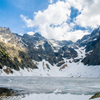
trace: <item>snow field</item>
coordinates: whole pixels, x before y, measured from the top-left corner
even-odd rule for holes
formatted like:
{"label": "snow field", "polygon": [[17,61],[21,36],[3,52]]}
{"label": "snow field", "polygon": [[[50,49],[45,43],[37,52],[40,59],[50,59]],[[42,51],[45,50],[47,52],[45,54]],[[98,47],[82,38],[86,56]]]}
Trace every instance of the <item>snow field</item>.
{"label": "snow field", "polygon": [[[66,94],[32,94],[28,95],[24,95],[26,96],[20,100],[90,100],[88,99],[92,96],[90,95],[80,95]],[[95,98],[97,99],[90,99],[93,100],[100,100],[100,98]]]}

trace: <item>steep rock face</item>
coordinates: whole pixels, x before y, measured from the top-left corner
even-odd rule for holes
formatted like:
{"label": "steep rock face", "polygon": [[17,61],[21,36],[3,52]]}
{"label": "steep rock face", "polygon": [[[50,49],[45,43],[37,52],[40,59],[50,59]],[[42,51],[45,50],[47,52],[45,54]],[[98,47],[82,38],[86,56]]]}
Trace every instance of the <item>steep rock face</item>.
{"label": "steep rock face", "polygon": [[22,41],[28,45],[31,46],[31,45],[34,46],[39,43],[46,40],[45,38],[38,33],[36,33],[33,35],[24,34],[22,37]]}
{"label": "steep rock face", "polygon": [[82,62],[86,65],[100,65],[100,27],[99,27],[95,29],[94,29],[92,33],[89,35],[85,35],[82,39],[77,41],[75,44],[76,44],[80,47],[85,46],[85,50],[86,56],[87,57],[83,58]]}
{"label": "steep rock face", "polygon": [[[67,45],[71,44],[74,42],[70,41],[59,41],[52,39],[53,40],[48,40],[42,36],[38,33],[34,33],[36,34],[29,36],[31,35],[26,34],[22,37],[22,41],[26,44],[28,49],[28,53],[31,57],[31,59],[38,61],[42,61],[44,59],[53,65],[54,64],[58,63],[59,61],[63,60],[64,57],[68,58],[75,57],[77,56],[77,52],[71,48],[68,48]],[[65,47],[64,47],[65,45],[67,46]],[[68,51],[70,52],[67,52]]]}
{"label": "steep rock face", "polygon": [[69,48],[65,46],[61,49],[64,51],[64,57],[68,58],[68,59],[77,57],[77,53],[73,48]]}
{"label": "steep rock face", "polygon": [[[28,54],[32,57],[30,58],[37,61],[42,61],[44,59],[53,65],[54,64],[55,64],[60,61],[64,59],[62,58],[65,57],[67,57],[66,54],[67,54],[69,53],[65,53],[65,55],[65,56],[63,54],[63,52],[67,51],[64,49],[63,50],[60,48],[66,45],[72,44],[74,42],[68,41],[60,41],[52,40],[48,40],[42,36],[38,33],[33,34],[35,35],[31,35],[25,34],[23,35],[22,40],[27,46],[28,50]],[[55,45],[52,43],[55,42]],[[54,51],[57,50],[57,53]],[[62,53],[59,52],[63,51],[62,52]]]}
{"label": "steep rock face", "polygon": [[56,58],[57,58],[56,61],[57,63],[62,60],[64,59],[62,58],[66,58],[69,59],[74,58],[78,56],[77,52],[72,48],[70,46],[70,48],[66,46],[63,47],[58,50],[58,52],[55,52]]}
{"label": "steep rock face", "polygon": [[15,35],[17,34],[11,33],[11,32],[9,28],[4,27],[0,27],[0,40],[5,43],[9,43],[16,47],[21,47],[19,48],[23,47],[25,46],[21,43],[21,40]]}
{"label": "steep rock face", "polygon": [[49,42],[52,47],[56,53],[61,47],[66,46],[73,44],[73,42],[71,41],[62,40],[62,41],[57,40],[53,39],[50,39]]}
{"label": "steep rock face", "polygon": [[99,47],[100,43],[100,27],[99,27],[95,29],[94,29],[90,35],[87,35],[83,36],[83,38],[82,39],[77,41],[78,42],[74,43],[80,47],[83,47],[81,46],[85,47],[85,50],[86,56],[87,57],[83,58],[82,62],[86,65],[86,64],[89,65],[100,65],[100,60],[99,62],[100,58],[100,54],[99,56],[100,50],[99,52],[100,48],[100,45]]}
{"label": "steep rock face", "polygon": [[91,41],[86,41],[88,42],[86,46],[86,52],[90,51],[91,49],[92,51],[95,45],[98,41],[97,40],[100,36],[100,27],[98,28],[93,30],[93,31],[90,36],[91,37]]}
{"label": "steep rock face", "polygon": [[[93,47],[95,43],[95,42],[100,35],[100,27],[99,27],[95,29],[94,29],[91,34],[83,36],[83,38],[77,41],[75,44],[79,46],[79,47],[86,46],[86,52],[87,52],[93,49]],[[92,44],[92,42],[93,42],[93,43]]]}
{"label": "steep rock face", "polygon": [[13,69],[18,70],[19,70],[19,67],[24,69],[24,67],[29,68],[29,67],[32,68],[38,68],[36,66],[32,61],[30,57],[25,51],[20,49],[20,48],[17,47],[17,48],[10,45],[12,44],[8,45],[10,44],[5,44],[1,42],[0,43],[0,68],[2,69],[4,65],[5,65]]}
{"label": "steep rock face", "polygon": [[38,61],[43,61],[41,60],[45,59],[51,63],[52,64],[55,62],[50,59],[53,58],[55,56],[52,48],[47,39],[42,36],[38,33],[35,33],[35,34],[31,36],[27,34],[26,34],[22,37],[22,41],[27,45],[28,54],[30,55],[31,59]]}
{"label": "steep rock face", "polygon": [[82,61],[86,66],[86,64],[89,65],[100,65],[100,36],[95,42],[94,46],[93,47],[93,51],[85,57]]}

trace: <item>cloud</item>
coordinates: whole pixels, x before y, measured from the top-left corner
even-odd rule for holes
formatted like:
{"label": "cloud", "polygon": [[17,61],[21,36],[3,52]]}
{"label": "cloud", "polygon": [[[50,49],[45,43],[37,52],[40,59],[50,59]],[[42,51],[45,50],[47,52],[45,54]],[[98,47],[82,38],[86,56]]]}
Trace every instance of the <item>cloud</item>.
{"label": "cloud", "polygon": [[[29,27],[35,27],[35,26],[39,27],[38,30],[40,33],[41,31],[41,34],[47,38],[59,38],[61,39],[62,38],[61,34],[62,36],[68,29],[69,31],[69,28],[66,22],[66,21],[70,19],[70,4],[66,2],[66,3],[62,1],[60,1],[55,4],[50,4],[47,9],[42,12],[43,11],[39,11],[34,13],[35,15],[33,19],[33,20],[28,18],[28,17],[25,16],[21,14],[20,16],[25,22],[28,28]],[[66,30],[65,28],[66,26]],[[60,35],[61,37],[59,37]]]}
{"label": "cloud", "polygon": [[68,38],[74,42],[79,39],[80,39],[85,35],[89,34],[88,31],[88,30],[83,31],[81,30],[77,30],[68,32],[67,33],[66,35],[65,33],[64,40],[68,40],[66,39]]}
{"label": "cloud", "polygon": [[24,22],[25,20],[25,24],[26,23],[28,28],[31,27],[35,26],[34,25],[34,21],[30,19],[29,19],[25,16],[21,14],[20,16],[23,20]]}
{"label": "cloud", "polygon": [[74,22],[78,25],[82,27],[89,28],[87,27],[94,28],[100,25],[100,11],[99,13],[100,5],[100,0],[65,0],[68,2],[75,8],[78,9],[79,13],[80,13],[74,20]]}
{"label": "cloud", "polygon": [[26,34],[33,35],[34,35],[34,32],[32,31],[31,31]]}
{"label": "cloud", "polygon": [[80,13],[82,13],[76,17],[75,22],[77,24],[83,27],[88,28],[89,27],[94,28],[98,26],[99,24],[100,26],[100,13],[99,8],[100,10],[100,0],[83,0],[80,2],[82,6],[82,9]]}
{"label": "cloud", "polygon": [[[49,39],[51,38],[59,40],[69,40],[76,41],[78,39],[82,38],[84,35],[89,34],[88,31],[88,27],[91,28],[93,28],[99,25],[100,23],[100,13],[98,9],[99,9],[100,1],[98,0],[66,0],[66,2],[58,0],[57,2],[53,4],[51,0],[50,1],[52,4],[49,5],[48,8],[43,11],[34,12],[34,14],[33,19],[28,18],[28,16],[25,16],[21,14],[20,16],[22,19],[26,24],[28,28],[31,27],[37,27],[37,29],[36,31],[40,32],[43,36]],[[72,7],[78,10],[78,14],[72,23],[71,21],[70,23],[71,8]],[[76,29],[72,29],[79,25],[81,27],[83,27],[87,30]]]}

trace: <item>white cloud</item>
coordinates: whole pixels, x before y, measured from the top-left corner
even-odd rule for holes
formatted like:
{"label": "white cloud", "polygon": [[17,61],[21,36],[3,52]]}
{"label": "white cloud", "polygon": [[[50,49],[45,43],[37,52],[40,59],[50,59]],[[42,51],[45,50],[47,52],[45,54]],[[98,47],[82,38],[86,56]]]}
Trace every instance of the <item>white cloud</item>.
{"label": "white cloud", "polygon": [[70,18],[70,7],[71,7],[69,3],[66,2],[66,3],[62,1],[58,1],[58,2],[54,4],[50,4],[47,9],[42,12],[43,11],[39,11],[34,13],[35,15],[33,20],[28,18],[28,17],[25,16],[21,14],[20,16],[25,22],[27,26],[27,27],[31,27],[38,26],[38,28],[39,26],[38,31],[41,32],[41,34],[47,38],[50,38],[63,39],[62,36],[63,35],[65,35],[63,34],[71,28],[67,25],[66,20],[67,22]]}
{"label": "white cloud", "polygon": [[[100,11],[99,13],[100,5],[100,0],[66,0],[66,2],[58,0],[54,5],[52,2],[54,1],[50,0],[50,4],[51,2],[52,4],[49,5],[48,8],[43,11],[39,11],[34,13],[36,15],[32,18],[34,19],[29,19],[28,17],[21,14],[20,16],[25,22],[28,28],[31,27],[38,27],[36,31],[42,32],[40,33],[45,37],[50,39],[51,38],[62,40],[69,40],[76,41],[78,39],[83,38],[81,37],[85,35],[90,33],[88,33],[88,27],[93,28],[98,26],[99,24],[100,26]],[[70,22],[71,7],[77,8],[80,14],[74,19],[74,22],[68,23],[69,20]],[[77,25],[78,25],[82,27],[85,27],[87,30],[77,30],[73,31],[73,28]]]}
{"label": "white cloud", "polygon": [[34,35],[34,32],[32,31],[31,31],[26,34],[33,35]]}
{"label": "white cloud", "polygon": [[66,2],[70,3],[71,6],[79,10],[80,12],[82,10],[82,6],[80,2],[81,1],[83,0],[66,0]]}
{"label": "white cloud", "polygon": [[94,28],[98,26],[99,24],[100,26],[100,10],[99,12],[100,6],[100,0],[80,0],[81,2],[80,3],[82,6],[81,14],[76,17],[76,19],[75,23],[76,23],[81,26],[83,27],[87,27],[85,28],[89,27]]}
{"label": "white cloud", "polygon": [[35,26],[34,25],[33,21],[34,23],[34,21],[30,19],[29,19],[25,16],[21,14],[20,16],[23,20],[24,22],[25,20],[25,24],[26,23],[28,28],[31,27]]}
{"label": "white cloud", "polygon": [[88,28],[88,27],[93,28],[98,27],[96,26],[100,25],[100,10],[99,12],[100,6],[100,0],[65,0],[68,2],[75,8],[79,10],[78,11],[81,13],[76,17],[75,22],[76,24],[83,27]]}
{"label": "white cloud", "polygon": [[75,30],[77,31],[67,32],[67,34],[65,34],[64,38],[66,41],[68,37],[68,40],[72,40],[74,42],[79,39],[80,39],[85,35],[89,34],[87,30],[84,31],[80,30]]}

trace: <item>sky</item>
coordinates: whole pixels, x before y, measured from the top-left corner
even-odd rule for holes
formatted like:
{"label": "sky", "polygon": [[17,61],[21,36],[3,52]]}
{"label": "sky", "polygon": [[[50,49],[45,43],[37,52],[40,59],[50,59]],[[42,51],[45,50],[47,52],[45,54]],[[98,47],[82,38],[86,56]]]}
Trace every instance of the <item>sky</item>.
{"label": "sky", "polygon": [[38,32],[43,36],[48,39],[65,40],[71,40],[74,42],[81,38],[85,35],[90,34],[94,28],[97,28],[100,24],[100,10],[99,12],[100,6],[100,0],[0,0],[0,27],[9,27],[11,31],[12,32],[20,34],[27,34],[25,33],[32,35],[36,32]]}

